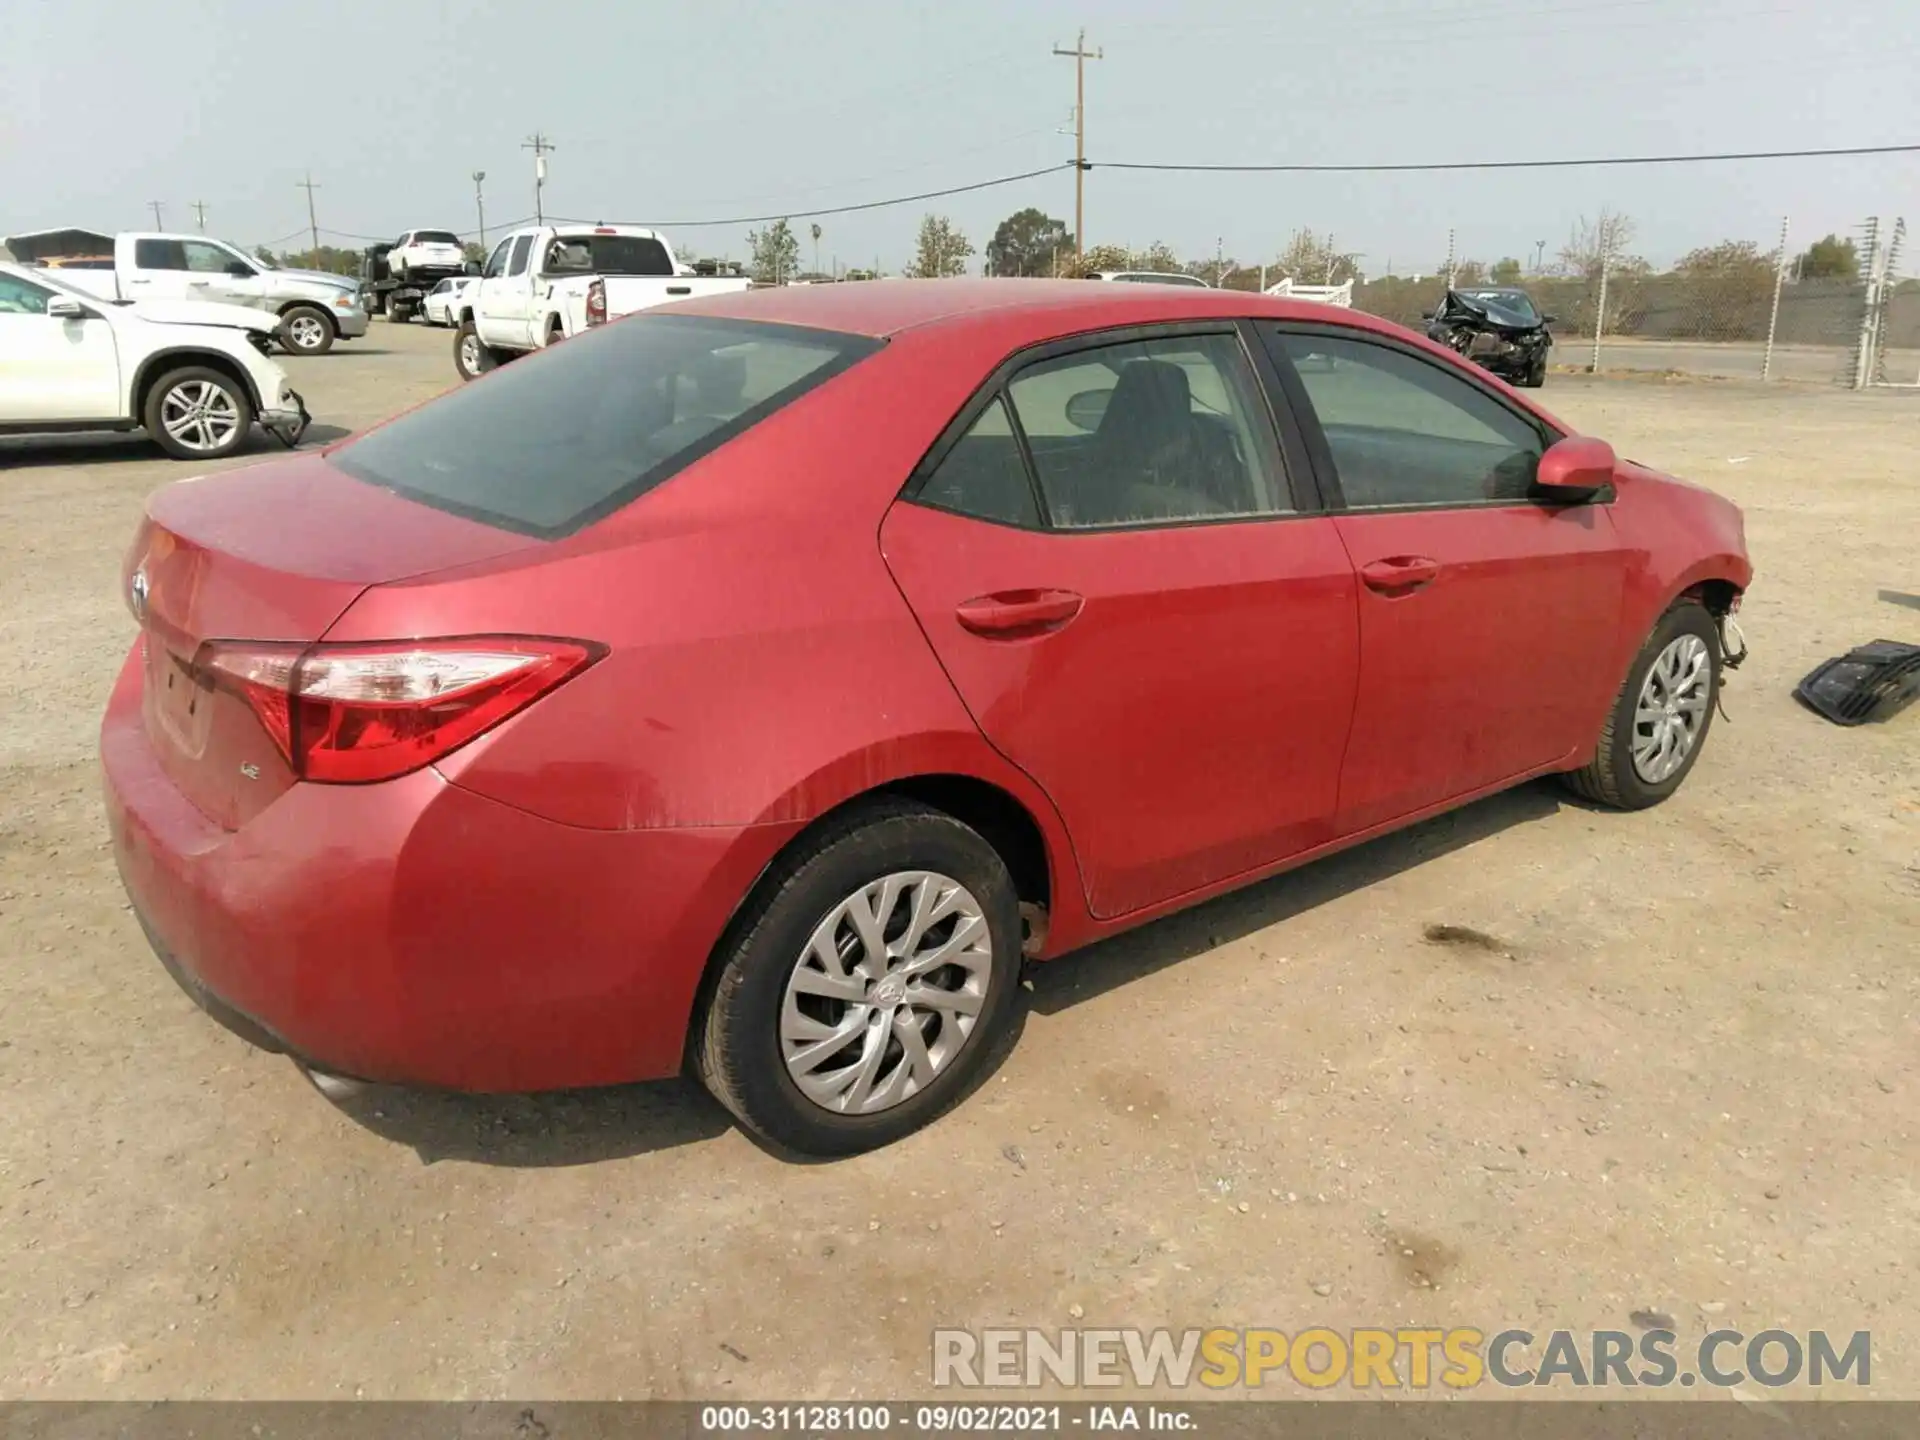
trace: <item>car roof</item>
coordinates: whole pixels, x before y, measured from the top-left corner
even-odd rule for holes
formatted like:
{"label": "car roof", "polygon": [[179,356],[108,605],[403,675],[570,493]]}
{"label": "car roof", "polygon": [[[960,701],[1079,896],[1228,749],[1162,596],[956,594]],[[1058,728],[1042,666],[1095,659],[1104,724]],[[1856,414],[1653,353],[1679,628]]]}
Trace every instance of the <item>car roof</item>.
{"label": "car roof", "polygon": [[928,327],[953,328],[1013,322],[1036,333],[1068,334],[1086,330],[1170,321],[1259,317],[1340,323],[1368,329],[1398,329],[1363,313],[1318,304],[1209,287],[1089,284],[1082,280],[964,279],[857,282],[763,288],[675,302],[673,312],[796,325],[881,338]]}

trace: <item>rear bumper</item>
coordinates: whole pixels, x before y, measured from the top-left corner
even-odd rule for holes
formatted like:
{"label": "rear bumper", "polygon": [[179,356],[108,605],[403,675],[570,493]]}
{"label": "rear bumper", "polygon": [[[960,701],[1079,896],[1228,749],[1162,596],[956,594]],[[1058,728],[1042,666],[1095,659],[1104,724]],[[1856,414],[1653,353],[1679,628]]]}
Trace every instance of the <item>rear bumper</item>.
{"label": "rear bumper", "polygon": [[533,1091],[665,1077],[681,1070],[687,1021],[706,960],[737,902],[795,826],[612,832],[559,825],[456,787],[431,769],[373,786],[294,786],[236,832],[218,828],[183,796],[163,771],[141,721],[139,662],[130,657],[111,698],[100,738],[105,797],[114,855],[132,904],[163,962],[199,1004],[256,1045],[292,1053],[321,1068],[371,1081],[471,1091]]}

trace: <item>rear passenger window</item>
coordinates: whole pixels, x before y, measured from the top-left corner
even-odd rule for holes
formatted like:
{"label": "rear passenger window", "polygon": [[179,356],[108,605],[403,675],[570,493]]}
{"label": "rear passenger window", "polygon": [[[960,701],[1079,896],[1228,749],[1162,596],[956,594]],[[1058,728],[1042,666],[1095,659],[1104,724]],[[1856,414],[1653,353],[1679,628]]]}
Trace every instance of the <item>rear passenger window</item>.
{"label": "rear passenger window", "polygon": [[1157,338],[1076,352],[1023,369],[1009,387],[1012,404],[1028,440],[1050,519],[1059,529],[1266,516],[1291,510],[1271,424],[1255,378],[1235,334]]}
{"label": "rear passenger window", "polygon": [[925,503],[964,515],[1037,529],[1039,517],[1025,465],[1002,399],[996,398],[945,456],[923,486],[919,496]]}
{"label": "rear passenger window", "polygon": [[161,239],[138,239],[135,244],[135,268],[144,270],[167,271],[184,271],[189,268],[184,247],[180,242]]}
{"label": "rear passenger window", "polygon": [[529,234],[520,236],[514,241],[508,271],[509,276],[517,276],[525,273],[533,237]]}

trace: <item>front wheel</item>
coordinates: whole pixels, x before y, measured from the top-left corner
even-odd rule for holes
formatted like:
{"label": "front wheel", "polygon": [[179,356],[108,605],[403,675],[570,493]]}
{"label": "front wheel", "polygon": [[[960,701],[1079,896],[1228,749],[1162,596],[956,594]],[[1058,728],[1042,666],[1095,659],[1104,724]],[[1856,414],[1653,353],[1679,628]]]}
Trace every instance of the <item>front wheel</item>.
{"label": "front wheel", "polygon": [[1711,725],[1721,682],[1722,660],[1719,636],[1714,620],[1699,603],[1682,600],[1663,615],[1634,660],[1607,719],[1592,763],[1562,777],[1572,790],[1588,799],[1620,809],[1643,809],[1663,801],[1680,787],[1698,758]]}
{"label": "front wheel", "polygon": [[919,1129],[961,1098],[992,1058],[995,1039],[1011,1020],[1018,984],[1022,936],[1017,895],[1005,863],[981,835],[949,815],[915,806],[887,802],[836,821],[780,863],[717,957],[718,978],[695,1034],[695,1068],[710,1091],[747,1127],[777,1145],[808,1155],[843,1156],[877,1148]]}
{"label": "front wheel", "polygon": [[282,344],[291,353],[301,355],[320,355],[328,352],[334,344],[335,336],[331,319],[325,312],[315,306],[294,306],[284,313],[279,333]]}
{"label": "front wheel", "polygon": [[176,459],[204,461],[223,458],[237,452],[246,442],[254,419],[253,405],[244,387],[228,375],[207,367],[186,367],[166,374],[149,390],[142,417],[147,431],[167,454]]}
{"label": "front wheel", "polygon": [[497,353],[479,339],[472,320],[460,323],[453,346],[456,368],[462,379],[469,381],[497,367],[498,361]]}

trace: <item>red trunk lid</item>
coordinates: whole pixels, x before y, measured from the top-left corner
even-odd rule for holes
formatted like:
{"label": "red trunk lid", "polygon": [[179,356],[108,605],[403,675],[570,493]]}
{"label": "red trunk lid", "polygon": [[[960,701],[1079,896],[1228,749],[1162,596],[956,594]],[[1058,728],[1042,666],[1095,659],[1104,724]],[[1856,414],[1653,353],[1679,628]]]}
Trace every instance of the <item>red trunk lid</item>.
{"label": "red trunk lid", "polygon": [[368,586],[485,560],[544,543],[420,505],[351,478],[315,454],[178,483],[156,493],[123,567],[123,591],[141,622],[145,670],[144,718],[149,739],[174,783],[210,820],[235,830],[294,783],[291,768],[244,699],[216,682],[207,662],[213,642],[315,642]]}

